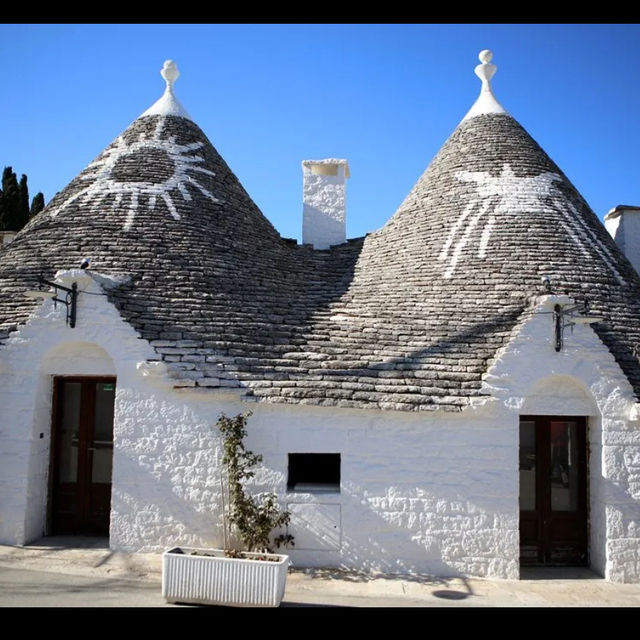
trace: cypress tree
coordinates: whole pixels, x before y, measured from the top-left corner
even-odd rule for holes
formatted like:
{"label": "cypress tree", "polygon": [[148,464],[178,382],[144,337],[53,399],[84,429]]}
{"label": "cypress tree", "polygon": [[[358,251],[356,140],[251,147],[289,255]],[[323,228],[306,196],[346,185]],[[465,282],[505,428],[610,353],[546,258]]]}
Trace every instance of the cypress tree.
{"label": "cypress tree", "polygon": [[4,194],[2,190],[0,188],[0,231],[6,230],[5,229],[5,215],[4,198]]}
{"label": "cypress tree", "polygon": [[22,174],[18,187],[19,191],[18,224],[16,230],[20,230],[27,224],[29,217],[29,195],[26,175]]}
{"label": "cypress tree", "polygon": [[45,201],[44,196],[42,192],[38,192],[34,197],[31,203],[30,217],[36,216],[35,215],[45,208]]}
{"label": "cypress tree", "polygon": [[2,175],[2,188],[0,192],[0,231],[18,231],[26,225],[30,217],[36,214],[44,208],[45,204],[43,193],[39,192],[33,199],[29,208],[28,177],[23,173],[18,184],[16,175],[10,166],[4,168]]}
{"label": "cypress tree", "polygon": [[3,192],[5,191],[8,184],[11,179],[12,173],[13,175],[12,167],[8,166],[4,168],[2,176],[2,188]]}
{"label": "cypress tree", "polygon": [[2,222],[2,230],[18,230],[19,218],[20,193],[16,175],[10,166],[4,168],[2,179],[2,189],[3,193],[2,204],[3,209]]}

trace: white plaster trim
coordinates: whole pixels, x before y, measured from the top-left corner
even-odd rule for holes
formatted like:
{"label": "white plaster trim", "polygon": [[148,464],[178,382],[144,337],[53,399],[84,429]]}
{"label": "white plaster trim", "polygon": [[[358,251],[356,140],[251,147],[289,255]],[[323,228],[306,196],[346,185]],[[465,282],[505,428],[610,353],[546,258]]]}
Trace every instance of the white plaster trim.
{"label": "white plaster trim", "polygon": [[[543,379],[558,376],[573,380],[589,394],[598,412],[604,415],[628,416],[636,401],[633,389],[614,357],[595,332],[592,326],[579,324],[565,330],[563,349],[559,352],[555,352],[553,309],[554,304],[571,305],[575,303],[571,297],[562,295],[545,295],[536,298],[533,309],[505,347],[498,351],[493,362],[484,375],[481,391],[485,394],[491,394],[512,409],[521,410],[534,389]],[[562,399],[563,389],[557,387],[554,394]]]}
{"label": "white plaster trim", "polygon": [[162,96],[151,106],[139,116],[139,118],[156,115],[165,116],[178,116],[193,121],[190,115],[176,97],[171,89],[167,88]]}
{"label": "white plaster trim", "polygon": [[474,103],[461,122],[464,122],[479,115],[490,114],[501,114],[510,115],[504,107],[498,102],[490,88],[486,89],[483,88],[479,96]]}
{"label": "white plaster trim", "polygon": [[131,274],[103,274],[87,270],[92,278],[104,289],[109,289],[117,287],[131,282]]}
{"label": "white plaster trim", "polygon": [[313,160],[308,159],[302,161],[302,166],[305,167],[316,165],[341,165],[348,166],[348,159],[326,158],[325,159]]}
{"label": "white plaster trim", "polygon": [[180,75],[177,66],[173,60],[166,60],[160,72],[166,83],[166,88],[163,96],[139,117],[154,115],[158,115],[165,116],[169,115],[181,117],[191,120],[192,119],[173,93],[173,85]]}
{"label": "white plaster trim", "polygon": [[575,300],[570,296],[562,294],[548,294],[539,296],[535,300],[536,304],[539,308],[539,310],[553,311],[554,306],[557,304],[562,306],[567,305],[571,306],[575,304]]}
{"label": "white plaster trim", "polygon": [[[136,369],[140,376],[152,379],[163,379],[168,373],[168,371],[166,363],[162,361],[151,361],[146,360],[136,363]],[[173,381],[167,380],[162,380],[169,384],[173,384]]]}

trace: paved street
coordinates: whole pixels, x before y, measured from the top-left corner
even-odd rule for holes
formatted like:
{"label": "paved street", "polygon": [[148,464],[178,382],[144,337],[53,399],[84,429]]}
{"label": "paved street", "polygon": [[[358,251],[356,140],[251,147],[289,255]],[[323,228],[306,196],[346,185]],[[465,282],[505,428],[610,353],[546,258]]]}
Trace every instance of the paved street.
{"label": "paved street", "polygon": [[155,581],[139,581],[116,578],[92,577],[47,571],[38,571],[1,567],[0,572],[0,606],[5,607],[124,607],[156,607],[169,606],[162,597],[160,587]]}
{"label": "paved street", "polygon": [[[522,571],[522,579],[517,581],[450,578],[382,576],[335,570],[313,570],[291,569],[282,608],[305,607],[564,607],[597,606],[640,607],[640,584],[614,584],[604,580],[588,569],[573,569],[528,569]],[[135,554],[111,551],[103,538],[61,538],[44,538],[26,547],[0,546],[0,607],[171,607],[190,608],[183,605],[168,605],[161,596],[161,554]]]}
{"label": "paved street", "polygon": [[[138,580],[102,577],[91,577],[51,571],[38,571],[1,567],[0,572],[0,607],[184,607],[166,603],[162,596],[160,583],[156,580]],[[303,607],[403,607],[452,606],[456,600],[429,603],[423,598],[400,597],[389,595],[381,596],[352,593],[341,594],[335,591],[335,585],[332,592],[318,592],[311,588],[296,589],[295,583],[280,606],[284,608]]]}

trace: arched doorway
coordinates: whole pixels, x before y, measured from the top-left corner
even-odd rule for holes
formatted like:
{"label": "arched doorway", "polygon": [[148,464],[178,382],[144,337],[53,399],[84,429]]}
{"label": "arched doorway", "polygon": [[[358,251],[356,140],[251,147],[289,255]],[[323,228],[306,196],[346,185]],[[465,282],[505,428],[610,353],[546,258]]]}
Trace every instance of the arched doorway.
{"label": "arched doorway", "polygon": [[53,382],[52,450],[51,498],[50,503],[51,533],[56,534],[84,534],[107,535],[109,531],[113,448],[113,427],[116,378],[110,377],[55,376]]}
{"label": "arched doorway", "polygon": [[95,343],[78,341],[61,343],[49,351],[42,361],[43,391],[49,389],[51,403],[48,415],[50,437],[46,524],[45,530],[48,535],[69,534],[87,534],[108,536],[110,523],[111,481],[113,461],[113,433],[115,409],[116,381],[114,362],[107,352]]}

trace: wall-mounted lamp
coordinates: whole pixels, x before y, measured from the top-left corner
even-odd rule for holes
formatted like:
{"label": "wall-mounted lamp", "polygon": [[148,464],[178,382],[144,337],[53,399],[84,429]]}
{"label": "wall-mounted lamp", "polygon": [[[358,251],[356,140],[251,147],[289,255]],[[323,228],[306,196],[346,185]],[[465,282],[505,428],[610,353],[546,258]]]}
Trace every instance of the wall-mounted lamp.
{"label": "wall-mounted lamp", "polygon": [[[77,283],[73,283],[70,288],[47,280],[40,276],[38,281],[40,287],[47,285],[55,288],[55,291],[48,291],[41,288],[34,290],[26,291],[24,295],[30,298],[42,299],[49,298],[53,299],[55,307],[59,301],[66,306],[66,323],[73,329],[76,323],[77,297],[78,296]],[[59,291],[64,291],[66,294],[64,298],[59,297]]]}
{"label": "wall-mounted lamp", "polygon": [[555,349],[557,353],[562,349],[563,343],[563,332],[566,327],[572,327],[575,325],[586,325],[603,321],[603,317],[589,315],[589,303],[586,299],[582,305],[575,305],[568,307],[564,307],[560,304],[556,304],[553,311],[555,330]]}

